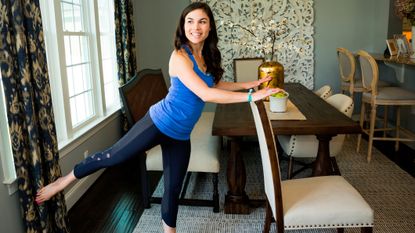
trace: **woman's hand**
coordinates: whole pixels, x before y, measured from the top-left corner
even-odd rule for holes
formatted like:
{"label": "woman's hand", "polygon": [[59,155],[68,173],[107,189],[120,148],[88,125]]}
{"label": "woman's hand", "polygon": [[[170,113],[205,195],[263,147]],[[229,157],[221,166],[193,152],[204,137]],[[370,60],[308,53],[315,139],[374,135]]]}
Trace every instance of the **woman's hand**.
{"label": "woman's hand", "polygon": [[255,88],[259,86],[263,83],[267,82],[267,85],[272,79],[272,77],[270,76],[265,77],[267,78],[263,78],[258,80],[252,81],[247,83],[246,89],[248,89]]}
{"label": "woman's hand", "polygon": [[266,87],[268,88],[264,88],[257,91],[252,94],[252,100],[254,101],[258,101],[256,100],[262,99],[271,95],[278,92],[283,91],[283,89],[277,88],[270,88]]}

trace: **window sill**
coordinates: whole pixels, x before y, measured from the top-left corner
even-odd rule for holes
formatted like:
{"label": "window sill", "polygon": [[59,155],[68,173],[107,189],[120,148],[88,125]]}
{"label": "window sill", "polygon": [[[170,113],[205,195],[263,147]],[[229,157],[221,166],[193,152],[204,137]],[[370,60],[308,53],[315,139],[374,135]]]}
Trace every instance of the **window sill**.
{"label": "window sill", "polygon": [[122,114],[120,108],[109,114],[109,115],[96,120],[91,125],[75,135],[74,136],[73,138],[64,141],[60,141],[58,144],[60,159],[64,157],[84,142],[89,138],[98,132],[108,124],[112,121],[119,117]]}
{"label": "window sill", "polygon": [[17,184],[17,178],[13,178],[15,179],[8,180],[4,180],[3,183],[3,184],[7,185],[9,195],[12,195],[17,192],[18,187]]}

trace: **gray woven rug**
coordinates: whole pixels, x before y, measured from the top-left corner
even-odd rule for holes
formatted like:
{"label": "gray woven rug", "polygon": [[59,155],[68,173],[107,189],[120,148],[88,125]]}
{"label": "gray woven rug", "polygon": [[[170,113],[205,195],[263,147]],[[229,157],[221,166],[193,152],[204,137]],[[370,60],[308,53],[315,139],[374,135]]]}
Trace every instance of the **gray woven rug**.
{"label": "gray woven rug", "polygon": [[[415,179],[408,174],[375,149],[372,162],[368,165],[365,154],[367,145],[364,139],[361,153],[355,153],[356,137],[352,136],[347,138],[343,148],[343,152],[336,157],[342,174],[364,197],[375,212],[375,223],[374,232],[384,233],[403,232],[411,233],[415,232]],[[248,215],[242,215],[224,214],[223,210],[224,198],[227,189],[226,184],[226,154],[222,153],[223,160],[219,176],[220,212],[214,214],[211,207],[198,207],[180,206],[178,215],[177,232],[182,233],[247,233],[262,232],[263,224],[265,215],[264,208],[256,208]],[[242,149],[247,172],[247,178],[246,191],[251,199],[264,199],[261,164],[258,147],[253,143],[247,142]],[[157,233],[162,231],[160,212],[160,205],[153,203],[151,208],[145,210],[133,233]],[[192,176],[187,193],[187,197],[193,197],[210,199],[212,193],[211,188],[210,175],[199,174]],[[288,232],[336,232],[335,228],[322,230],[293,230]],[[287,161],[281,161],[282,177],[286,178]],[[155,192],[155,196],[162,196],[162,179]],[[312,173],[309,169],[294,178],[305,177]],[[360,229],[345,229],[345,232],[360,232]],[[274,222],[270,232],[276,232]]]}

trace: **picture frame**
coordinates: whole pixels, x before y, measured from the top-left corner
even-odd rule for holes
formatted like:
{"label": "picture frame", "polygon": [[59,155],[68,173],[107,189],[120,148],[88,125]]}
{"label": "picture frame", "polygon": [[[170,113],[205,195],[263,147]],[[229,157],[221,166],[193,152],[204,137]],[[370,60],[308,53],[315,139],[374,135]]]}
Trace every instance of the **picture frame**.
{"label": "picture frame", "polygon": [[401,34],[396,34],[393,36],[396,41],[397,49],[398,56],[403,55],[409,55],[412,51],[411,45],[410,44],[405,35]]}
{"label": "picture frame", "polygon": [[258,79],[258,67],[264,62],[264,58],[262,57],[256,57],[252,58],[237,58],[233,59],[234,81],[237,82],[246,82],[253,81]]}
{"label": "picture frame", "polygon": [[392,56],[396,56],[398,53],[398,49],[397,44],[395,39],[387,39],[386,41],[390,55]]}

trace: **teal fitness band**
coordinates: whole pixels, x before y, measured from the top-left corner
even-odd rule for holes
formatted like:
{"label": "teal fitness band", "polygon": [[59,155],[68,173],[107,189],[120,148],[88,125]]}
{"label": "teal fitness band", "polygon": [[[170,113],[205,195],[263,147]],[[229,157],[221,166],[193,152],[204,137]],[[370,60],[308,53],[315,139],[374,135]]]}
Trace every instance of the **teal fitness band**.
{"label": "teal fitness band", "polygon": [[251,102],[252,100],[252,95],[253,89],[251,89],[253,88],[249,89],[248,96],[248,102]]}

